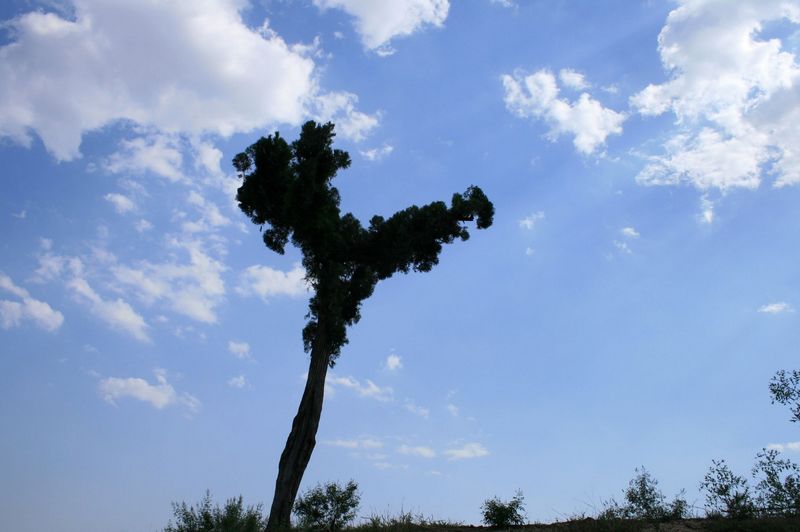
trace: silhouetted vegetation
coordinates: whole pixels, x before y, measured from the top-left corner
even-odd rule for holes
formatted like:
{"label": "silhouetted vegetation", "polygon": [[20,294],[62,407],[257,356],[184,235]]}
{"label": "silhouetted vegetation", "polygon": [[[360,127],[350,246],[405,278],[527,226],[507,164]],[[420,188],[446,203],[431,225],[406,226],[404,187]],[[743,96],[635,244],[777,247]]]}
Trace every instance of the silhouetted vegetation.
{"label": "silhouetted vegetation", "polygon": [[672,501],[667,502],[666,497],[658,488],[658,482],[643,466],[640,470],[637,467],[635,477],[629,482],[628,488],[624,490],[624,503],[619,504],[613,498],[605,504],[605,509],[600,513],[599,519],[621,519],[653,521],[663,521],[681,519],[688,516],[688,507],[681,491]]}
{"label": "silhouetted vegetation", "polygon": [[313,450],[323,402],[325,376],[347,342],[347,327],[359,321],[362,302],[371,296],[378,282],[399,273],[431,270],[438,262],[443,245],[470,238],[466,223],[474,221],[478,229],[488,228],[493,222],[494,207],[480,188],[471,185],[463,194],[453,194],[449,208],[442,200],[421,207],[411,206],[389,217],[373,216],[366,229],[352,213],[340,214],[340,192],[330,184],[338,171],[349,167],[351,161],[347,152],[333,148],[334,125],[308,122],[302,126],[299,139],[289,144],[278,133],[259,140],[234,157],[233,164],[243,182],[236,195],[240,208],[256,224],[262,227],[264,245],[282,255],[289,241],[302,252],[306,277],[314,292],[309,304],[308,320],[302,332],[305,349],[311,356],[306,386],[280,461],[268,526],[272,531],[289,526],[292,506],[305,470]]}
{"label": "silhouetted vegetation", "polygon": [[523,494],[519,489],[509,501],[503,501],[496,497],[484,501],[481,508],[482,516],[484,524],[493,527],[506,528],[512,526],[523,525],[526,521]]}
{"label": "silhouetted vegetation", "polygon": [[207,491],[203,499],[195,506],[190,506],[185,503],[173,503],[174,522],[169,523],[163,532],[262,532],[266,526],[266,519],[262,514],[262,509],[261,505],[245,507],[241,496],[227,500],[222,509],[217,505],[212,505],[211,494]]}
{"label": "silhouetted vegetation", "polygon": [[356,482],[351,479],[343,488],[336,482],[331,482],[311,488],[297,498],[292,512],[297,516],[299,529],[334,532],[352,523],[356,516],[356,512],[360,502],[360,496]]}
{"label": "silhouetted vegetation", "polygon": [[756,513],[756,505],[746,479],[733,473],[724,460],[712,460],[712,464],[700,485],[700,489],[706,493],[706,507],[710,516],[717,517],[727,517],[737,519],[753,518]]}

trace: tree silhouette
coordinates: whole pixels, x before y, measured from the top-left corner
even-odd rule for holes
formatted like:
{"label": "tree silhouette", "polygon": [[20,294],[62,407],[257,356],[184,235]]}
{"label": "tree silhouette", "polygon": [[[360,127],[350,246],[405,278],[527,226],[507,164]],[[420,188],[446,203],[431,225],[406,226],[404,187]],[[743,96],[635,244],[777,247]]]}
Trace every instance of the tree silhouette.
{"label": "tree silhouette", "polygon": [[277,133],[260,139],[234,158],[233,163],[243,181],[237,195],[240,207],[256,225],[265,226],[263,241],[274,252],[282,254],[288,241],[301,250],[307,279],[314,291],[303,333],[304,348],[311,358],[305,389],[281,458],[268,524],[269,531],[289,527],[292,505],[314,447],[323,402],[324,384],[328,368],[333,366],[347,340],[346,327],[359,321],[361,302],[372,294],[377,282],[398,272],[429,271],[437,262],[443,244],[470,238],[464,222],[475,220],[478,230],[492,225],[494,207],[480,188],[471,186],[462,194],[453,194],[450,207],[440,200],[421,207],[411,206],[386,219],[374,215],[366,229],[350,212],[341,216],[339,191],[330,184],[338,170],[347,168],[351,161],[347,152],[332,148],[334,125],[309,122],[303,125],[299,139],[289,144]]}

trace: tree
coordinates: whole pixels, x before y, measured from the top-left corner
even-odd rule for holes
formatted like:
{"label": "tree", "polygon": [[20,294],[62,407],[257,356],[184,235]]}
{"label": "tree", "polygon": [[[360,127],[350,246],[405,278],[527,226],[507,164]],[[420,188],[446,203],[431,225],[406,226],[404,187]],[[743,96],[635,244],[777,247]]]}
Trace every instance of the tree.
{"label": "tree", "polygon": [[507,528],[511,526],[519,526],[525,524],[525,518],[524,497],[522,491],[518,490],[509,502],[505,502],[496,497],[485,500],[481,507],[484,525],[498,528]]}
{"label": "tree", "polygon": [[624,492],[625,504],[621,506],[613,499],[605,503],[606,508],[600,515],[600,519],[636,519],[654,521],[672,520],[684,518],[688,512],[687,502],[683,497],[683,490],[672,501],[668,503],[665,496],[658,487],[658,481],[643,467],[640,469],[636,467],[634,476],[629,482],[629,486]]}
{"label": "tree", "polygon": [[323,485],[318,485],[298,497],[293,510],[299,521],[300,528],[314,530],[322,530],[333,532],[339,530],[354,520],[356,516],[356,511],[360,503],[360,496],[356,482],[351,479],[344,488],[332,481]]}
{"label": "tree", "polygon": [[333,366],[347,340],[346,328],[359,320],[361,303],[372,294],[377,282],[398,272],[429,271],[437,264],[442,245],[470,237],[464,222],[475,221],[478,229],[488,228],[493,222],[494,207],[480,188],[471,186],[462,194],[453,194],[450,207],[440,200],[421,207],[413,206],[400,211],[389,218],[374,216],[366,229],[351,213],[341,215],[339,191],[330,184],[339,170],[349,167],[351,161],[347,152],[332,148],[334,125],[309,122],[303,125],[299,139],[289,144],[277,133],[260,139],[234,158],[233,163],[243,181],[237,195],[239,206],[256,225],[265,226],[263,241],[270,250],[282,255],[288,241],[301,250],[307,279],[313,289],[303,336],[305,350],[310,353],[310,364],[304,392],[280,461],[268,526],[270,530],[288,527],[293,502],[313,450],[323,402],[324,384],[328,368]]}
{"label": "tree", "polygon": [[712,464],[700,485],[701,490],[706,491],[706,504],[712,515],[722,515],[736,519],[741,519],[753,517],[757,511],[747,481],[744,477],[734,474],[730,469],[725,460],[712,460]]}
{"label": "tree", "polygon": [[792,414],[791,422],[797,422],[800,418],[800,371],[795,370],[788,374],[785,370],[779,370],[770,381],[769,388],[772,399],[772,404],[776,402],[790,407]]}

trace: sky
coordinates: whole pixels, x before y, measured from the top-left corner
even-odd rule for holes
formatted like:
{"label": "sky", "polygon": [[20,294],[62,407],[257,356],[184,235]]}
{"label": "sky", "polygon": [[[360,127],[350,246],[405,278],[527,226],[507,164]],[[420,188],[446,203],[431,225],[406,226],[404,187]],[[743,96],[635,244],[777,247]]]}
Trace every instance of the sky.
{"label": "sky", "polygon": [[483,500],[523,490],[529,520],[547,522],[601,509],[602,501],[619,496],[637,467],[647,467],[668,497],[685,488],[688,501],[703,509],[698,485],[713,459],[726,459],[735,472],[748,476],[758,450],[771,445],[797,461],[800,436],[787,408],[771,404],[767,384],[776,370],[797,368],[800,295],[800,2],[793,0],[468,0],[196,0],[10,0],[0,4],[0,377],[0,529],[16,531],[156,531],[168,524],[172,501],[197,502],[208,489],[217,502],[242,494],[246,503],[270,504],[278,462],[301,394],[308,362],[301,336],[309,295],[297,249],[274,255],[235,203],[238,180],[230,160],[261,136],[276,132],[293,140],[306,119],[336,123],[336,147],[349,151],[353,165],[336,178],[343,209],[364,221],[480,186],[496,206],[494,226],[446,247],[432,272],[398,275],[377,285],[329,377],[317,445],[300,489],[329,481],[357,480],[363,496],[359,516],[405,512],[477,524]]}

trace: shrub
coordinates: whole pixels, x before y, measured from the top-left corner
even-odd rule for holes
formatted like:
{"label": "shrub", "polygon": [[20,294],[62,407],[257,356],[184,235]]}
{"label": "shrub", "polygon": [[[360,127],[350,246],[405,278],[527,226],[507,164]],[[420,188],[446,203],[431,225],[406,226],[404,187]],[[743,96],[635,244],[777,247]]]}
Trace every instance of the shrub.
{"label": "shrub", "polygon": [[774,375],[769,384],[769,388],[772,399],[772,403],[779,403],[790,407],[792,414],[791,422],[797,422],[800,418],[800,371],[795,370],[788,374],[785,370],[780,370]]}
{"label": "shrub", "polygon": [[262,513],[261,505],[244,507],[242,497],[228,499],[223,508],[212,504],[210,492],[207,491],[204,497],[196,507],[188,505],[184,502],[180,504],[172,503],[175,523],[170,522],[163,532],[262,532],[266,527],[266,520]]}
{"label": "shrub", "polygon": [[343,489],[338,483],[332,482],[317,486],[307,491],[297,498],[293,510],[298,519],[298,525],[303,529],[335,531],[340,529],[354,520],[356,516],[356,511],[360,502],[357,483],[351,479]]}
{"label": "shrub", "polygon": [[637,467],[635,477],[629,482],[629,486],[624,492],[625,504],[621,506],[613,499],[605,503],[605,508],[597,517],[604,520],[611,519],[640,519],[652,521],[661,521],[685,518],[688,514],[688,506],[682,491],[669,504],[664,495],[658,488],[658,482],[643,466],[640,471]]}
{"label": "shrub", "polygon": [[774,449],[765,449],[756,455],[757,461],[753,469],[753,477],[762,476],[756,486],[757,501],[761,511],[767,515],[780,516],[793,516],[800,515],[800,476],[800,467],[796,464],[787,459],[779,459],[779,452]]}
{"label": "shrub", "polygon": [[506,528],[515,525],[523,525],[525,522],[524,497],[522,492],[518,490],[509,502],[505,502],[496,497],[485,501],[481,507],[484,523],[489,526]]}
{"label": "shrub", "polygon": [[712,464],[700,485],[701,490],[706,491],[706,505],[709,510],[709,515],[717,514],[732,518],[739,519],[749,518],[755,516],[755,504],[747,482],[745,478],[732,473],[725,460],[712,460]]}

